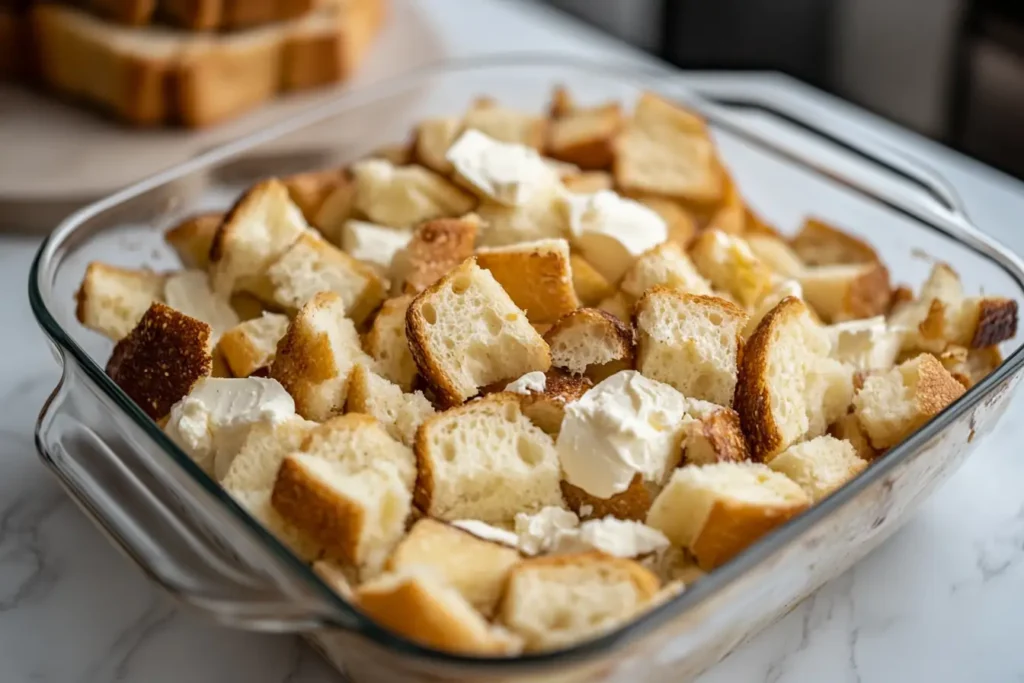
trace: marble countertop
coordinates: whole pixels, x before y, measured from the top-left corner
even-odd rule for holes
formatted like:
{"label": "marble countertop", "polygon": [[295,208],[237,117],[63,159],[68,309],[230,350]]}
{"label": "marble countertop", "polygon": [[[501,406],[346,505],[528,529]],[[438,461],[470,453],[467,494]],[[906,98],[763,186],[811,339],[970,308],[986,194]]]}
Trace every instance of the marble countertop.
{"label": "marble countertop", "polygon": [[[251,634],[220,628],[174,606],[105,541],[37,462],[31,432],[39,408],[60,373],[31,315],[25,293],[29,264],[40,239],[26,236],[2,236],[0,244],[0,314],[5,333],[0,339],[0,680],[49,682],[206,683],[308,683],[338,680],[334,673],[297,638]],[[1024,438],[1024,396],[1018,396],[1001,425],[945,487],[932,497],[905,528],[864,561],[831,583],[702,677],[700,683],[841,681],[851,683],[1000,681],[1024,681],[1024,652],[1018,637],[1024,629],[1024,460],[1018,453]],[[423,19],[443,40],[450,55],[519,49],[556,49],[599,56],[643,59],[631,50],[541,7],[497,0],[419,0]],[[979,226],[1024,253],[1024,235],[1015,228],[1024,211],[1024,185],[813,90],[779,77],[768,77],[800,100],[811,114],[835,117],[851,128],[886,140],[926,161],[954,183]]]}

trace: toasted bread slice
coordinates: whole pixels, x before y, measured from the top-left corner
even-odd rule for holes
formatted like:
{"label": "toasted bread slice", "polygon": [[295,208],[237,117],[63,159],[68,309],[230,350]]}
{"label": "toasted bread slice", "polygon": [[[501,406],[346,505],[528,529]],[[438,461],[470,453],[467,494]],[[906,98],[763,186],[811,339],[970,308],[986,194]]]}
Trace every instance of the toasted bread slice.
{"label": "toasted bread slice", "polygon": [[199,380],[210,375],[213,363],[212,350],[212,331],[209,325],[157,302],[152,304],[144,313],[136,326],[116,344],[106,367],[106,373],[151,419],[160,420],[168,415],[172,406],[187,395]]}
{"label": "toasted bread slice", "polygon": [[654,194],[697,203],[716,203],[722,198],[724,187],[714,144],[704,121],[698,116],[649,92],[643,94],[637,103],[633,118],[617,139],[614,170],[617,186],[627,191]]}
{"label": "toasted bread slice", "polygon": [[956,400],[965,392],[965,388],[943,366],[935,357],[929,354],[922,354],[902,363],[886,373],[867,377],[863,386],[853,398],[855,412],[875,449],[884,449],[897,444]]}
{"label": "toasted bread slice", "polygon": [[439,219],[426,222],[417,227],[411,240],[406,247],[394,257],[392,268],[396,286],[404,294],[416,294],[428,288],[454,268],[472,255],[480,224],[474,215],[456,219]]}
{"label": "toasted bread slice", "polygon": [[826,497],[862,472],[868,465],[867,461],[858,457],[852,444],[828,435],[823,435],[802,443],[792,446],[774,458],[769,464],[770,469],[785,475],[802,487],[814,504]]}
{"label": "toasted bread slice", "polygon": [[689,294],[661,287],[656,287],[647,292],[636,305],[635,320],[637,335],[637,368],[645,376],[671,385],[687,397],[700,399],[731,407],[736,384],[738,367],[743,353],[742,333],[747,321],[747,313],[725,300],[717,297]]}
{"label": "toasted bread slice", "polygon": [[418,507],[429,515],[445,520],[474,519],[492,523],[510,523],[517,513],[535,511],[547,506],[561,506],[559,459],[552,439],[523,415],[518,396],[510,393],[494,394],[440,414],[424,422],[417,434],[415,448],[418,470],[415,498]]}
{"label": "toasted bread slice", "polygon": [[206,269],[209,264],[209,257],[210,249],[217,231],[224,217],[223,213],[212,212],[195,215],[174,226],[165,233],[164,239],[174,250],[185,268],[196,269]]}
{"label": "toasted bread slice", "polygon": [[573,173],[563,177],[562,180],[565,189],[576,194],[592,194],[601,191],[609,191],[614,189],[614,179],[610,174],[604,171],[584,171],[577,173]]}
{"label": "toasted bread slice", "polygon": [[799,278],[803,272],[806,266],[797,254],[782,238],[765,234],[746,234],[745,239],[751,250],[757,258],[779,276],[785,278]]}
{"label": "toasted bread slice", "polygon": [[143,269],[126,269],[97,262],[89,263],[82,282],[76,294],[76,317],[83,325],[115,341],[127,336],[154,302],[163,302],[166,275]]}
{"label": "toasted bread slice", "polygon": [[748,308],[755,306],[771,289],[773,285],[772,271],[755,256],[746,241],[740,237],[712,229],[700,233],[690,246],[689,254],[699,273],[705,277],[715,289],[727,292],[741,305]]}
{"label": "toasted bread slice", "polygon": [[446,584],[433,573],[421,568],[410,568],[403,572],[387,574],[360,586],[356,592],[356,603],[360,610],[387,628],[415,642],[445,651],[459,654],[485,656],[514,655],[522,649],[521,641],[502,630],[490,625],[456,589]]}
{"label": "toasted bread slice", "polygon": [[648,290],[656,286],[661,286],[693,294],[712,294],[711,286],[698,271],[681,246],[672,240],[661,244],[642,254],[626,272],[620,284],[621,290],[632,297],[638,299]]}
{"label": "toasted bread slice", "polygon": [[406,393],[411,390],[418,373],[415,362],[410,351],[406,331],[406,315],[409,305],[413,299],[412,294],[386,300],[378,312],[369,331],[364,340],[364,348],[376,362],[375,369],[380,375],[397,385]]}
{"label": "toasted bread slice", "polygon": [[236,377],[247,377],[259,369],[268,367],[274,359],[278,343],[286,333],[290,322],[286,315],[267,313],[260,317],[245,321],[230,329],[221,336],[216,348],[227,364],[232,375]]}
{"label": "toasted bread slice", "polygon": [[525,312],[531,323],[554,323],[565,315],[577,309],[580,305],[573,286],[568,242],[564,240],[550,239],[501,247],[481,248],[477,253],[477,264],[482,268],[489,270],[495,279],[505,290],[516,305]]}
{"label": "toasted bread slice", "polygon": [[564,316],[545,334],[544,338],[550,349],[553,365],[575,375],[587,375],[592,381],[599,381],[623,369],[634,368],[635,358],[634,336],[632,329],[614,316],[598,309],[580,308]]}
{"label": "toasted bread slice", "polygon": [[474,209],[477,202],[473,195],[458,187],[442,176],[425,168],[416,165],[397,167],[382,159],[369,159],[354,164],[351,169],[355,184],[354,206],[374,223],[397,228],[410,228],[420,223],[438,218],[460,216],[468,213]]}
{"label": "toasted bread slice", "polygon": [[997,345],[978,349],[968,349],[957,346],[951,346],[938,357],[943,366],[962,384],[969,389],[982,380],[1002,363],[1003,357]]}
{"label": "toasted bread slice", "polygon": [[462,120],[457,117],[437,117],[423,120],[416,126],[414,148],[414,161],[429,169],[445,176],[450,176],[454,170],[452,163],[446,157],[448,151],[457,138],[462,128]]}
{"label": "toasted bread slice", "polygon": [[615,287],[580,255],[574,253],[569,256],[572,273],[573,287],[582,306],[595,306],[603,300],[615,294]]}
{"label": "toasted bread slice", "polygon": [[766,462],[797,441],[821,435],[831,423],[847,412],[853,392],[852,368],[829,357],[831,345],[826,332],[812,320],[805,303],[793,297],[787,297],[764,318],[746,344],[736,387],[735,404],[754,459]]}
{"label": "toasted bread slice", "polygon": [[465,113],[462,123],[464,129],[476,130],[497,141],[522,145],[540,151],[544,147],[548,122],[545,117],[514,110],[489,102],[478,102]]}
{"label": "toasted bread slice", "polygon": [[647,524],[663,532],[671,541],[692,553],[701,569],[709,571],[723,564],[763,536],[809,507],[811,500],[801,487],[784,475],[773,471],[764,465],[747,462],[684,466],[676,471],[669,483],[654,502],[647,519]]}
{"label": "toasted bread slice", "polygon": [[705,401],[689,399],[685,421],[681,463],[700,465],[722,462],[737,462],[749,459],[749,450],[742,429],[738,413],[732,409]]}
{"label": "toasted bread slice", "polygon": [[792,249],[807,266],[815,266],[847,264],[881,263],[881,259],[873,247],[865,241],[819,219],[807,218],[796,236],[790,242]]}
{"label": "toasted bread slice", "polygon": [[218,295],[227,295],[237,291],[248,291],[259,296],[266,294],[265,275],[269,266],[309,229],[300,209],[291,200],[287,189],[279,180],[271,179],[258,184],[245,193],[228,213],[219,227],[212,243],[210,253],[210,271],[213,288]]}
{"label": "toasted bread slice", "polygon": [[323,545],[327,557],[360,567],[360,575],[374,575],[383,565],[387,557],[404,534],[406,521],[411,508],[411,493],[403,484],[396,473],[373,469],[354,470],[345,463],[296,452],[285,455],[275,481],[271,501],[275,510],[304,533]]}
{"label": "toasted bread slice", "polygon": [[855,413],[850,412],[837,419],[829,428],[828,433],[835,438],[849,443],[858,457],[869,462],[877,458],[882,452],[872,446],[868,436]]}
{"label": "toasted bread slice", "polygon": [[[588,378],[569,375],[556,368],[552,368],[543,374],[544,380],[543,389],[516,388],[514,383],[507,386],[504,390],[518,394],[523,413],[537,426],[554,438],[558,436],[567,405],[579,399],[593,385]],[[529,376],[538,373],[528,373]]]}
{"label": "toasted bread slice", "polygon": [[586,109],[577,109],[551,122],[548,128],[547,153],[552,158],[574,164],[584,170],[599,170],[611,168],[614,158],[614,141],[626,122],[621,107],[617,102]]}
{"label": "toasted bread slice", "polygon": [[534,370],[546,371],[551,365],[550,351],[544,341],[489,272],[478,267],[471,257],[413,300],[407,312],[407,333],[410,349],[419,371],[446,404],[456,405],[477,394],[481,387],[503,379],[512,379]]}
{"label": "toasted bread slice", "polygon": [[459,528],[424,517],[414,524],[409,532],[396,548],[386,565],[389,571],[401,572],[419,566],[428,568],[444,579],[445,583],[455,588],[476,609],[486,616],[492,615],[500,597],[509,572],[521,559],[518,550],[502,544],[485,540]]}
{"label": "toasted bread slice", "polygon": [[334,292],[344,303],[345,314],[358,325],[365,321],[386,297],[387,284],[372,267],[352,257],[313,233],[305,232],[266,268],[272,302],[286,311],[297,311],[320,292]]}
{"label": "toasted bread slice", "polygon": [[871,317],[884,314],[888,310],[891,291],[888,270],[878,262],[859,264],[847,264],[806,267],[799,278],[805,301],[813,307],[821,319],[827,322],[834,322]]}
{"label": "toasted bread slice", "polygon": [[346,401],[350,373],[357,363],[372,364],[371,359],[362,351],[358,334],[352,321],[345,317],[345,305],[341,297],[332,292],[320,292],[300,309],[291,323],[285,335],[278,344],[270,376],[280,382],[294,398],[298,414],[315,421],[322,421],[340,412]]}
{"label": "toasted bread slice", "polygon": [[186,270],[168,275],[164,286],[164,302],[169,306],[189,316],[211,325],[215,344],[224,332],[238,325],[241,321],[229,298],[220,296],[214,293],[211,288],[208,274],[202,270]]}
{"label": "toasted bread slice", "polygon": [[358,365],[352,370],[346,406],[346,411],[367,414],[377,419],[392,437],[409,446],[414,443],[416,432],[420,425],[435,414],[435,410],[421,392],[404,393],[400,387],[379,376],[363,365]]}
{"label": "toasted bread slice", "polygon": [[635,617],[647,607],[659,589],[659,581],[651,572],[633,560],[609,556],[599,552],[526,559],[512,569],[497,617],[503,625],[524,639],[526,650],[532,652],[557,649],[606,633]]}

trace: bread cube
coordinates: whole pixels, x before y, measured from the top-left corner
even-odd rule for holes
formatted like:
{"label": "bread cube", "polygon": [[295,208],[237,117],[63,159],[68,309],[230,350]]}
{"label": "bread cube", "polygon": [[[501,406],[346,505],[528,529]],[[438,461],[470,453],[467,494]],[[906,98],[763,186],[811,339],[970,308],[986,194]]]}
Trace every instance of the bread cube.
{"label": "bread cube", "polygon": [[389,435],[383,425],[373,417],[360,413],[350,413],[327,420],[311,431],[303,442],[300,450],[304,453],[328,460],[341,462],[352,471],[378,469],[387,473],[395,473],[403,485],[411,491],[415,484],[417,473],[416,459],[411,449]]}
{"label": "bread cube", "polygon": [[426,517],[415,523],[402,541],[396,547],[387,564],[387,570],[400,572],[420,566],[430,569],[456,590],[476,609],[486,616],[492,615],[504,588],[509,571],[521,560],[519,552],[514,548],[480,538],[461,529]]}
{"label": "bread cube", "polygon": [[570,258],[573,286],[579,300],[583,306],[594,306],[604,299],[615,294],[615,288],[591,265],[581,255],[571,253]]}
{"label": "bread cube", "polygon": [[743,239],[734,235],[730,235],[720,230],[710,229],[699,234],[689,247],[689,254],[699,273],[705,277],[715,289],[728,293],[741,305],[747,308],[755,306],[772,288],[774,281],[771,270],[755,256],[753,252]]}
{"label": "bread cube", "polygon": [[391,437],[409,446],[413,444],[418,427],[427,419],[435,414],[434,408],[421,392],[403,393],[401,388],[376,374],[363,365],[357,365],[351,373],[346,408],[347,412],[363,413],[372,416],[380,422]]}
{"label": "bread cube", "polygon": [[613,316],[623,322],[628,323],[632,320],[634,307],[636,303],[634,299],[620,290],[609,297],[601,301],[597,306],[598,309]]}
{"label": "bread cube", "polygon": [[548,127],[547,154],[553,158],[573,164],[586,170],[611,168],[614,156],[614,140],[626,121],[619,103],[611,103],[603,106],[584,109],[576,109],[562,117],[551,122]]}
{"label": "bread cube", "polygon": [[566,505],[582,519],[601,519],[609,516],[624,520],[643,521],[646,517],[652,503],[660,488],[656,483],[644,481],[643,476],[638,473],[631,481],[626,490],[606,498],[595,496],[563,479],[560,485]]}
{"label": "bread cube", "polygon": [[999,366],[1002,362],[1003,358],[998,346],[992,346],[976,349],[968,349],[958,346],[951,346],[938,356],[941,363],[952,375],[959,382],[969,389],[982,380]]}
{"label": "bread cube", "polygon": [[727,301],[716,297],[688,294],[656,286],[644,295],[636,305],[635,320],[637,335],[637,368],[645,376],[671,385],[687,397],[700,399],[726,406],[732,405],[742,347],[742,334],[748,316],[740,309]]}
{"label": "bread cube", "polygon": [[[592,387],[591,381],[584,377],[577,377],[567,374],[556,368],[551,368],[544,375],[544,385],[541,391],[514,388],[514,384],[509,384],[504,390],[518,394],[523,413],[537,426],[553,438],[557,437],[561,427],[567,405],[577,400]],[[528,376],[537,373],[528,373]]]}
{"label": "bread cube", "polygon": [[863,386],[853,399],[855,413],[868,435],[874,448],[882,449],[894,446],[920,427],[965,393],[965,389],[932,354],[922,354],[902,363],[886,373],[867,377]]}
{"label": "bread cube", "polygon": [[498,615],[501,624],[524,639],[526,651],[531,652],[559,649],[610,631],[635,617],[649,605],[659,589],[658,578],[634,560],[609,556],[598,552],[583,553],[526,559],[512,569]]}
{"label": "bread cube", "polygon": [[206,269],[209,264],[209,257],[210,249],[216,233],[224,217],[223,213],[212,212],[193,216],[174,226],[165,233],[164,238],[176,253],[185,268]]}
{"label": "bread cube", "polygon": [[806,266],[800,258],[783,239],[772,235],[762,234],[747,234],[744,239],[756,257],[776,274],[784,278],[799,278]]}
{"label": "bread cube", "polygon": [[422,293],[410,304],[407,315],[407,331],[410,349],[420,373],[447,405],[456,405],[477,394],[481,387],[503,379],[513,379],[533,370],[547,371],[551,362],[548,346],[489,272],[478,267],[472,257]]}
{"label": "bread cube", "polygon": [[621,370],[633,368],[635,360],[634,337],[632,329],[614,316],[598,309],[581,308],[564,316],[546,332],[544,338],[550,349],[553,365],[575,375],[586,375],[593,381],[599,381]]}
{"label": "bread cube", "polygon": [[512,207],[490,200],[482,201],[476,211],[484,226],[478,238],[478,245],[493,247],[511,245],[535,240],[566,238],[569,233],[569,216],[564,204],[564,191],[555,185],[550,187],[543,187],[532,193],[526,202]]}
{"label": "bread cube", "polygon": [[832,323],[881,315],[888,310],[891,291],[888,270],[881,263],[845,264],[806,267],[799,278],[804,300],[813,307],[822,320]]}
{"label": "bread cube", "polygon": [[347,173],[344,169],[334,168],[305,172],[281,178],[281,181],[287,189],[292,202],[298,207],[309,224],[314,225],[317,216],[324,203],[337,187],[348,182]]}
{"label": "bread cube", "polygon": [[565,315],[578,308],[580,304],[573,287],[568,243],[563,239],[548,239],[500,247],[481,248],[477,253],[477,264],[482,268],[489,270],[495,279],[505,290],[515,305],[524,311],[531,323],[553,323]]}
{"label": "bread cube", "polygon": [[773,470],[785,475],[798,484],[815,503],[825,498],[863,471],[869,463],[858,457],[852,444],[827,435],[823,435],[790,447],[771,460],[768,466]]}
{"label": "bread cube", "polygon": [[153,303],[144,313],[136,326],[116,344],[106,367],[107,375],[153,420],[160,420],[169,414],[172,406],[188,394],[199,380],[211,374],[213,362],[212,351],[212,331],[209,325],[181,313],[161,303]]}
{"label": "bread cube", "polygon": [[787,297],[766,315],[746,344],[736,387],[735,404],[754,460],[767,461],[797,441],[821,435],[831,423],[847,412],[853,392],[853,368],[830,358],[831,345],[826,331],[812,319],[806,305],[799,299]]}
{"label": "bread cube", "polygon": [[385,627],[419,644],[458,654],[484,656],[513,655],[522,650],[521,641],[503,630],[493,626],[468,603],[457,590],[444,582],[429,571],[421,568],[411,568],[406,571],[386,574],[360,586],[356,591],[356,603],[360,610]]}
{"label": "bread cube", "polygon": [[855,413],[850,412],[837,419],[829,428],[828,433],[835,438],[851,444],[858,458],[869,462],[880,456],[881,452],[873,447],[868,436]]}
{"label": "bread cube", "polygon": [[740,461],[749,459],[749,452],[738,413],[732,409],[705,401],[688,399],[682,445],[682,464],[712,464],[717,462]]}
{"label": "bread cube", "polygon": [[663,532],[671,541],[692,553],[701,569],[709,571],[725,563],[763,536],[809,507],[811,500],[802,488],[787,477],[761,464],[741,462],[698,466],[690,465],[677,470],[668,484],[655,500],[648,515],[647,524]]}
{"label": "bread cube", "polygon": [[865,241],[819,219],[807,217],[798,234],[789,242],[792,249],[807,266],[816,266],[850,264],[881,263],[881,259],[873,247]]}
{"label": "bread cube", "polygon": [[677,243],[670,241],[659,245],[641,255],[627,271],[620,284],[621,290],[632,297],[639,298],[648,290],[656,286],[660,286],[694,294],[711,294],[711,286],[700,274],[682,249]]}
{"label": "bread cube", "polygon": [[207,273],[202,270],[185,270],[167,275],[164,287],[164,302],[169,306],[189,316],[206,323],[211,326],[215,342],[220,338],[223,333],[237,325],[241,322],[238,314],[227,297],[219,296],[212,291]]}
{"label": "bread cube", "polygon": [[84,277],[76,296],[76,318],[85,326],[115,341],[127,336],[154,302],[163,302],[166,275],[143,269],[127,269],[92,261],[88,266]]}
{"label": "bread cube", "polygon": [[448,150],[455,141],[462,128],[462,120],[456,117],[439,117],[422,120],[417,126],[415,134],[414,151],[415,161],[429,169],[445,176],[450,176],[455,169],[446,157]]}
{"label": "bread cube", "polygon": [[477,202],[474,196],[458,187],[445,178],[425,168],[413,165],[397,167],[387,161],[379,159],[369,159],[354,164],[351,170],[355,185],[354,207],[365,215],[371,222],[396,228],[410,228],[420,223],[438,218],[463,215],[473,210]]}
{"label": "bread cube", "polygon": [[326,240],[333,244],[340,244],[342,234],[345,223],[352,219],[355,212],[356,184],[350,173],[345,173],[320,204],[310,224],[315,227]]}
{"label": "bread cube", "polygon": [[234,377],[247,377],[260,368],[267,368],[274,359],[278,343],[286,334],[290,321],[286,315],[267,313],[260,317],[245,321],[230,329],[221,336],[216,348],[227,364]]}
{"label": "bread cube", "polygon": [[418,469],[415,500],[419,508],[429,515],[444,520],[473,519],[491,523],[511,522],[517,513],[535,511],[547,506],[561,506],[559,459],[552,439],[523,415],[518,398],[515,394],[501,393],[488,396],[442,413],[424,422],[417,434],[415,447]]}
{"label": "bread cube", "polygon": [[410,351],[406,331],[406,315],[409,305],[413,299],[412,294],[386,300],[378,312],[364,340],[365,351],[377,362],[374,367],[375,371],[407,392],[411,390],[417,375],[417,368]]}
{"label": "bread cube", "polygon": [[479,220],[474,216],[457,219],[441,219],[429,221],[417,227],[411,240],[406,247],[395,255],[392,265],[392,271],[398,291],[408,294],[419,293],[432,285],[454,268],[472,255],[479,228]]}
{"label": "bread cube", "polygon": [[506,108],[490,102],[478,102],[465,113],[462,123],[465,130],[476,130],[500,142],[519,144],[539,151],[544,148],[547,126],[547,118]]}
{"label": "bread cube", "polygon": [[298,414],[310,420],[323,421],[340,412],[347,397],[349,376],[354,366],[360,363],[372,364],[371,360],[362,350],[358,333],[351,319],[345,317],[345,303],[337,293],[322,292],[317,294],[299,310],[277,347],[275,358],[269,375],[280,382],[294,398]]}
{"label": "bread cube", "polygon": [[685,250],[699,230],[699,226],[696,217],[680,203],[663,197],[645,195],[635,197],[636,200],[659,215],[665,221],[669,232],[668,239]]}

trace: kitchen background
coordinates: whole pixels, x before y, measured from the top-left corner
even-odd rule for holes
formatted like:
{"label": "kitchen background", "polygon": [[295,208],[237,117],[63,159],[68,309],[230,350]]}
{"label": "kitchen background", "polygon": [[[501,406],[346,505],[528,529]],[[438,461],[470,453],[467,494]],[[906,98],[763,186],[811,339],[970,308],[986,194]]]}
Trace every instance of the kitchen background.
{"label": "kitchen background", "polygon": [[1024,177],[1024,128],[1019,123],[1024,115],[1024,2],[1016,0],[714,0],[546,0],[551,4],[683,68],[774,70],[786,72],[1019,177]]}

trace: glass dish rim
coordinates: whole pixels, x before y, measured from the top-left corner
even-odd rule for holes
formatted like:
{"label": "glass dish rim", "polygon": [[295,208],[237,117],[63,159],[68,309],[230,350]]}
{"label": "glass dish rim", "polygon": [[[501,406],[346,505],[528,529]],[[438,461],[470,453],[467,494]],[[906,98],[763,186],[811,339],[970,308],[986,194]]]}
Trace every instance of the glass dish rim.
{"label": "glass dish rim", "polygon": [[[560,650],[509,657],[478,657],[455,654],[421,645],[376,624],[335,593],[306,563],[302,562],[174,444],[110,378],[57,321],[48,305],[52,292],[43,276],[51,273],[58,247],[89,219],[136,196],[257,147],[269,141],[344,112],[407,90],[425,78],[514,68],[543,67],[577,70],[609,80],[646,79],[638,84],[673,88],[690,103],[703,101],[693,89],[669,80],[678,73],[667,67],[629,63],[609,63],[557,53],[514,53],[445,60],[351,91],[272,126],[210,150],[86,206],[64,219],[40,245],[32,263],[28,283],[30,306],[38,324],[59,351],[64,376],[68,373],[68,354],[111,402],[129,416],[201,490],[225,507],[309,588],[346,617],[330,625],[356,632],[382,646],[407,655],[442,664],[516,669],[591,658],[629,643],[721,594],[727,587],[837,511],[917,452],[919,448],[964,414],[1024,365],[1024,344],[1017,348],[997,369],[909,437],[873,463],[868,470],[807,511],[772,531],[685,591],[617,629],[574,646]],[[920,226],[934,230],[979,254],[1008,274],[1024,296],[1024,270],[1015,267],[1015,255],[998,244],[993,247],[1003,261],[964,241],[962,237],[914,215]]]}

